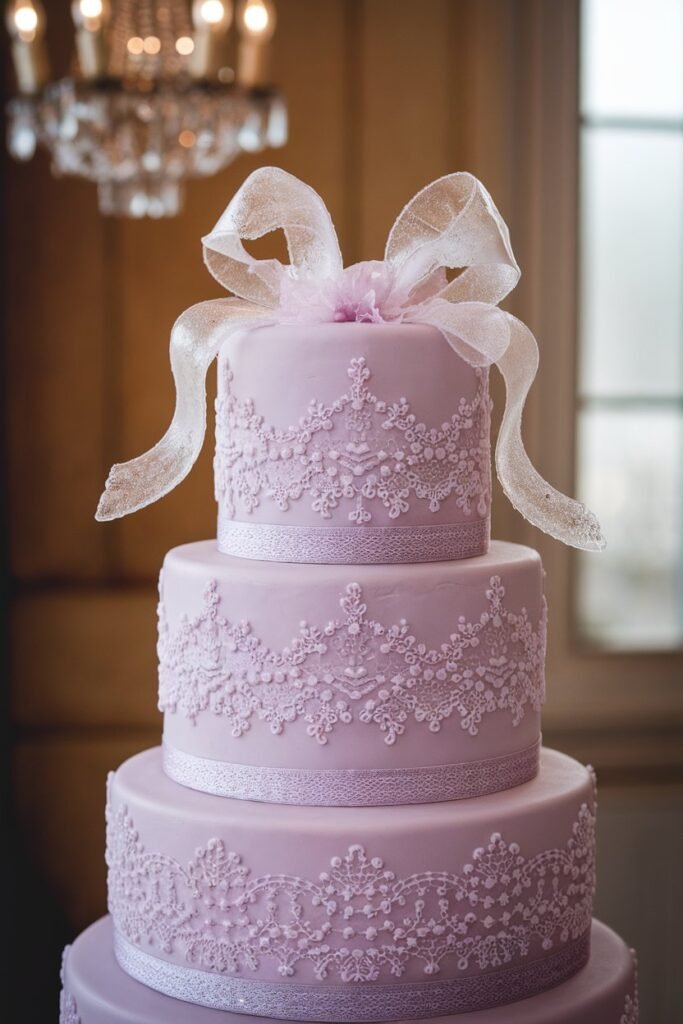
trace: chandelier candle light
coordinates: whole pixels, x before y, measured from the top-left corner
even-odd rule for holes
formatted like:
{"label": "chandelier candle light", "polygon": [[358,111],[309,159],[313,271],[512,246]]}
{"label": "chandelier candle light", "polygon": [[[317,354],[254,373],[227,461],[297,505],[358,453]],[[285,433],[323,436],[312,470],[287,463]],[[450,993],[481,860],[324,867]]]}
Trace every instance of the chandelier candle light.
{"label": "chandelier candle light", "polygon": [[12,54],[19,91],[24,94],[31,95],[39,92],[48,78],[49,70],[44,38],[46,20],[44,10],[40,3],[34,3],[26,1],[8,6],[6,14],[6,25],[12,41]]}
{"label": "chandelier candle light", "polygon": [[268,84],[270,76],[270,42],[275,30],[275,10],[270,0],[243,0],[240,6],[238,26],[241,37],[238,49],[238,78],[248,88],[262,88]]}
{"label": "chandelier candle light", "polygon": [[105,29],[110,17],[110,6],[103,0],[74,0],[71,6],[72,16],[76,29],[76,45],[79,63],[84,79],[94,80],[103,77],[106,71],[108,59],[107,46],[105,38]]}
{"label": "chandelier candle light", "polygon": [[190,72],[194,78],[202,79],[210,75],[218,75],[221,68],[225,66],[225,51],[228,31],[232,21],[232,3],[228,0],[195,0],[192,6],[192,15],[194,27],[193,46],[190,62]]}
{"label": "chandelier candle light", "polygon": [[236,75],[229,63],[228,38],[233,19],[233,0],[195,0],[190,9],[185,0],[73,0],[70,7],[74,25],[77,74],[54,81],[50,79],[45,42],[46,16],[38,0],[12,0],[6,14],[19,95],[8,103],[8,147],[17,160],[30,160],[39,142],[51,153],[54,174],[78,176],[97,183],[101,212],[123,216],[173,216],[180,211],[184,179],[216,174],[242,151],[257,152],[269,146],[283,146],[287,138],[287,114],[283,97],[271,82],[269,56],[276,20],[273,0],[249,0],[239,6],[236,19],[239,38]]}

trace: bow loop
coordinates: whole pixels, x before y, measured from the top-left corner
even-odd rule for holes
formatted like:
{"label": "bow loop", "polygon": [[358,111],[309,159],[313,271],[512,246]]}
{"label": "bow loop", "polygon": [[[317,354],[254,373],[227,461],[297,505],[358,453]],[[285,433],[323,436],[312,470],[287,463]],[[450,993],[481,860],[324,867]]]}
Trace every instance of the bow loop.
{"label": "bow loop", "polygon": [[335,277],[342,272],[342,260],[336,233],[328,211],[316,192],[291,174],[277,168],[261,168],[250,175],[235,195],[211,232],[202,239],[205,263],[216,280],[230,292],[248,301],[275,308],[279,305],[281,277],[286,271],[278,260],[257,260],[248,253],[241,240],[254,240],[276,230],[283,230],[286,239],[291,269],[295,274],[311,278]]}
{"label": "bow loop", "polygon": [[521,275],[512,251],[507,227],[488,192],[476,178],[466,171],[445,176],[424,188],[406,205],[392,228],[386,245],[385,258],[398,272],[401,279],[417,283],[438,268],[460,269],[464,271],[440,293],[451,301],[480,301],[498,304],[515,286]]}

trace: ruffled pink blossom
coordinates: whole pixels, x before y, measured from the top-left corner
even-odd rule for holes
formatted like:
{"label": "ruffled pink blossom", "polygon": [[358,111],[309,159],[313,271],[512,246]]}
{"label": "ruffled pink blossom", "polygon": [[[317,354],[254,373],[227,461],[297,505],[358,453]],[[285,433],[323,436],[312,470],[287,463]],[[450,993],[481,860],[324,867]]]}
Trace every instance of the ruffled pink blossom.
{"label": "ruffled pink blossom", "polygon": [[410,288],[399,284],[394,270],[390,264],[379,261],[366,261],[345,268],[338,278],[312,279],[283,276],[281,285],[279,319],[300,322],[355,322],[380,323],[401,321],[411,305]]}

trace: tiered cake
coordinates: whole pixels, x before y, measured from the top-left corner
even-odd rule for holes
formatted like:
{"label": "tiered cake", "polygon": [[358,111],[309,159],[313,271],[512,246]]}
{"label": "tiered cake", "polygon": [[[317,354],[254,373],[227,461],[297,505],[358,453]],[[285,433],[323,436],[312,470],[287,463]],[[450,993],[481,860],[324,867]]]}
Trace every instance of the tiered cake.
{"label": "tiered cake", "polygon": [[[593,919],[595,797],[593,773],[564,755],[540,748],[546,621],[541,560],[533,549],[489,540],[490,468],[488,375],[485,363],[463,357],[427,316],[398,316],[375,264],[344,272],[335,286],[305,277],[308,311],[321,293],[334,316],[292,314],[291,296],[265,324],[232,326],[219,349],[215,464],[219,541],[189,544],[168,553],[161,576],[159,614],[159,702],[165,718],[163,746],[134,757],[112,774],[108,787],[107,848],[110,916],[81,935],[65,956],[61,1024],[217,1024],[237,1013],[298,1021],[381,1021],[452,1016],[461,1024],[636,1024],[637,1006],[633,958],[620,939]],[[177,410],[173,453],[162,444],[113,481],[104,497],[102,519],[148,503],[190,467],[197,438],[178,438]],[[214,334],[222,310],[212,303],[193,345]],[[567,529],[596,538],[577,507]],[[181,408],[182,375],[174,364]]]}

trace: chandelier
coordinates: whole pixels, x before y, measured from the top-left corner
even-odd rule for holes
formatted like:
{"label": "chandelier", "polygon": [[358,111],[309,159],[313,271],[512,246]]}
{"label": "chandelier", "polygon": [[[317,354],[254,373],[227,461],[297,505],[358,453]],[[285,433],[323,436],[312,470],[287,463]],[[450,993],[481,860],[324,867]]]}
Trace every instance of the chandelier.
{"label": "chandelier", "polygon": [[176,216],[182,206],[184,179],[214,175],[240,154],[284,145],[287,137],[287,114],[284,99],[270,81],[269,61],[276,16],[272,0],[241,0],[236,10],[236,59],[231,60],[232,0],[194,0],[190,8],[184,0],[75,0],[70,6],[75,29],[74,74],[51,82],[45,42],[46,16],[40,0],[15,0],[7,6],[6,18],[19,92],[8,104],[8,147],[15,159],[30,160],[39,144],[49,150],[55,175],[76,175],[97,184],[100,210],[105,214],[134,217]]}

